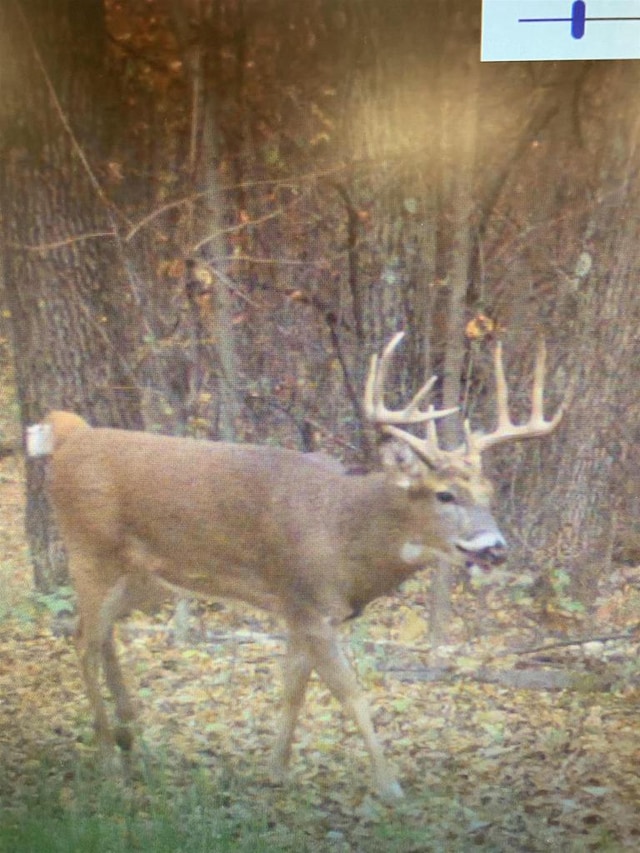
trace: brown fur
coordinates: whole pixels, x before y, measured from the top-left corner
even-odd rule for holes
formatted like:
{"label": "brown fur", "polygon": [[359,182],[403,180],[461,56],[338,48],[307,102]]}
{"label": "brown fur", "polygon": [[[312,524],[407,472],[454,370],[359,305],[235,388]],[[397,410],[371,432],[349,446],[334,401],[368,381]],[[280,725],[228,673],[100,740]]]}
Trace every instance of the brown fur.
{"label": "brown fur", "polygon": [[71,412],[57,410],[49,413],[45,423],[52,427],[54,441],[53,445],[54,453],[65,442],[70,434],[80,429],[86,429],[90,428],[88,423],[81,417]]}
{"label": "brown fur", "polygon": [[127,722],[134,715],[113,645],[113,621],[154,597],[162,584],[169,583],[203,595],[235,597],[280,614],[289,627],[289,644],[285,660],[283,716],[273,759],[273,777],[282,778],[290,755],[294,729],[311,671],[315,669],[359,726],[370,754],[377,790],[385,797],[399,796],[400,789],[384,757],[354,675],[338,644],[337,625],[426,565],[434,552],[453,554],[456,537],[472,538],[484,532],[500,537],[486,504],[491,490],[482,476],[464,479],[453,473],[434,471],[412,453],[388,454],[386,471],[359,476],[293,451],[273,447],[206,442],[110,429],[93,429],[71,412],[52,412],[49,418],[55,433],[51,472],[51,494],[70,559],[70,573],[77,593],[80,622],[78,646],[84,679],[93,708],[97,735],[106,742],[113,738],[98,679],[100,666],[116,703],[116,740],[127,747],[132,740]]}

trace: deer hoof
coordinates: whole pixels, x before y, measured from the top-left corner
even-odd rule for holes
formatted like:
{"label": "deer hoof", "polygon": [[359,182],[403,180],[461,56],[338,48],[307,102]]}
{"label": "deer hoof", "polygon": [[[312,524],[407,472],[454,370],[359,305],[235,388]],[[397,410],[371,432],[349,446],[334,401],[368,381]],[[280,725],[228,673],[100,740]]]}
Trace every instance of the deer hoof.
{"label": "deer hoof", "polygon": [[115,741],[119,748],[124,752],[128,752],[132,750],[134,738],[131,730],[126,726],[122,725],[115,728],[114,735]]}
{"label": "deer hoof", "polygon": [[386,802],[396,802],[404,797],[404,793],[399,783],[395,780],[391,780],[380,784],[377,787],[378,796]]}

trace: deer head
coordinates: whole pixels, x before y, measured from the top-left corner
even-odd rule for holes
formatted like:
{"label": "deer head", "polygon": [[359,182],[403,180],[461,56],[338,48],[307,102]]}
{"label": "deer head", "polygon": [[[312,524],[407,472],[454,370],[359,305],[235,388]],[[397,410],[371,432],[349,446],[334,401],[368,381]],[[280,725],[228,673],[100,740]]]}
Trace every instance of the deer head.
{"label": "deer head", "polygon": [[[465,422],[465,443],[454,450],[445,450],[439,445],[435,421],[458,412],[457,407],[437,411],[431,406],[424,410],[421,405],[437,380],[435,376],[430,378],[402,410],[390,410],[385,406],[384,395],[390,361],[405,332],[399,332],[388,343],[381,357],[373,355],[366,385],[364,408],[369,420],[395,441],[381,451],[387,464],[401,472],[399,479],[409,491],[431,490],[436,500],[435,511],[442,520],[442,529],[451,531],[450,544],[479,563],[500,562],[506,557],[506,542],[489,510],[494,488],[482,472],[482,451],[502,443],[547,435],[557,427],[564,413],[566,402],[562,404],[552,419],[548,421],[544,418],[543,404],[546,351],[544,341],[540,340],[535,364],[531,416],[525,424],[514,425],[509,414],[508,389],[503,366],[501,342],[497,342],[494,349],[497,409],[497,427],[489,434],[472,432],[468,421]],[[426,424],[427,436],[421,439],[401,426]]]}

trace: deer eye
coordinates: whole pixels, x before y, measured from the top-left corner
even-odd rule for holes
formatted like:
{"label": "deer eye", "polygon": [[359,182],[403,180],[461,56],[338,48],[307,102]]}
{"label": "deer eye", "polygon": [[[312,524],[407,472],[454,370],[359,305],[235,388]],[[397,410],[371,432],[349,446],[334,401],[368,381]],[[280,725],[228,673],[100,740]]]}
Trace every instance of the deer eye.
{"label": "deer eye", "polygon": [[436,492],[436,499],[443,503],[450,503],[455,502],[456,499],[454,493],[448,490],[443,490]]}

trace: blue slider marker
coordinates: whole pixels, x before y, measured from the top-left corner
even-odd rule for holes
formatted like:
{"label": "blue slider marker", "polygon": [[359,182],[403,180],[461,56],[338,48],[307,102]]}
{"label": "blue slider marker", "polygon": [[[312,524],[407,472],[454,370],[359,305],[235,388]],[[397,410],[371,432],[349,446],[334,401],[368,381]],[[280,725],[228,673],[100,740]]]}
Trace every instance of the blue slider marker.
{"label": "blue slider marker", "polygon": [[571,34],[573,38],[578,40],[582,38],[585,32],[586,10],[586,3],[582,0],[575,0],[572,5],[571,18]]}
{"label": "blue slider marker", "polygon": [[519,18],[518,23],[549,23],[566,22],[571,24],[571,35],[575,40],[579,40],[583,38],[585,34],[586,21],[613,22],[636,21],[640,21],[640,17],[636,16],[619,16],[587,17],[586,10],[586,0],[574,0],[571,7],[571,18]]}

